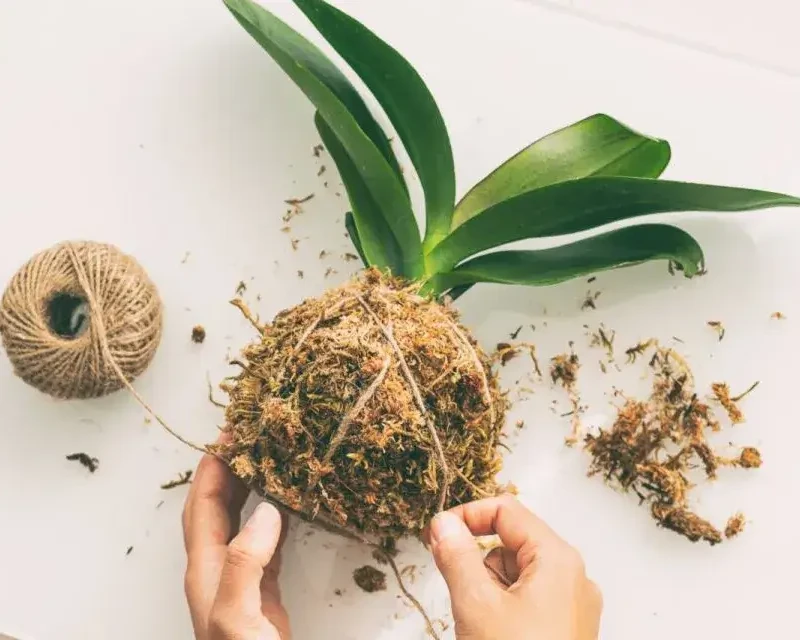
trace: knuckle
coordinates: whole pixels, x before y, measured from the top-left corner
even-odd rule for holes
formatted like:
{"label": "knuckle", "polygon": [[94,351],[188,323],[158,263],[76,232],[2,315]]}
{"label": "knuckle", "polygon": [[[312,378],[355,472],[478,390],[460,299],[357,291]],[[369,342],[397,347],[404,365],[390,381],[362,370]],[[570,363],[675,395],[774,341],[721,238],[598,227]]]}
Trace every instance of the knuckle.
{"label": "knuckle", "polygon": [[251,553],[240,545],[234,541],[229,546],[225,558],[225,562],[230,568],[239,569],[247,568],[253,565],[255,561]]}
{"label": "knuckle", "polygon": [[590,593],[595,605],[598,610],[603,610],[604,600],[602,592],[597,584],[593,581],[589,581],[589,587]]}
{"label": "knuckle", "polygon": [[189,600],[193,594],[193,586],[194,582],[193,577],[191,570],[187,568],[184,574],[184,592]]}
{"label": "knuckle", "polygon": [[208,640],[250,640],[256,636],[261,640],[281,640],[271,633],[264,635],[257,620],[241,613],[234,607],[216,604],[212,608],[208,620]]}
{"label": "knuckle", "polygon": [[567,545],[561,555],[561,563],[564,568],[574,575],[579,576],[585,575],[585,562],[581,554],[574,547]]}
{"label": "knuckle", "polygon": [[577,575],[585,576],[586,572],[586,568],[585,561],[582,555],[576,550],[573,548],[570,554],[571,559],[570,563],[573,570]]}
{"label": "knuckle", "polygon": [[519,505],[519,502],[513,494],[505,493],[497,498],[498,502],[498,509],[504,509],[513,508]]}
{"label": "knuckle", "polygon": [[235,623],[225,610],[218,607],[214,607],[209,617],[208,626],[210,640],[243,640],[243,636]]}
{"label": "knuckle", "polygon": [[192,602],[200,590],[201,592],[200,586],[202,583],[201,577],[197,569],[190,563],[189,563],[184,573],[184,591],[188,601]]}
{"label": "knuckle", "polygon": [[182,527],[185,534],[187,530],[189,522],[189,504],[188,499],[184,504],[182,510],[181,515],[181,519]]}

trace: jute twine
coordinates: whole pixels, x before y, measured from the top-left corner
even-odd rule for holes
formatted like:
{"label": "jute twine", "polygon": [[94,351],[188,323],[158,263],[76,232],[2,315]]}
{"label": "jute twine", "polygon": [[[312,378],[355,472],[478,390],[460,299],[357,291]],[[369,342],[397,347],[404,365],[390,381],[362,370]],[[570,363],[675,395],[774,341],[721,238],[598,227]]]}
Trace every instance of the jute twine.
{"label": "jute twine", "polygon": [[0,335],[16,374],[30,385],[56,398],[88,398],[99,397],[130,386],[130,382],[145,370],[153,358],[162,334],[162,305],[156,287],[136,260],[112,245],[92,242],[64,242],[33,256],[12,278],[0,303]]}

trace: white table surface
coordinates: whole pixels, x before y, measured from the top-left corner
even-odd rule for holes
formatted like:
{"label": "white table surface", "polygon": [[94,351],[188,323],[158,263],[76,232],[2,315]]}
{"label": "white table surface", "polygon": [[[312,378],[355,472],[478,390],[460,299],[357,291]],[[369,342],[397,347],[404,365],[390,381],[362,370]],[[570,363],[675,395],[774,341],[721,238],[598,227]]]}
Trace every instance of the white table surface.
{"label": "white table surface", "polygon": [[[53,243],[74,237],[112,242],[138,257],[160,288],[166,309],[166,330],[157,358],[136,386],[173,426],[196,441],[212,440],[222,414],[206,400],[206,374],[217,380],[230,371],[225,359],[252,338],[252,331],[229,302],[240,279],[248,283],[247,299],[264,318],[342,280],[356,267],[335,256],[351,249],[343,234],[344,202],[329,158],[315,159],[312,107],[216,1],[2,0],[0,12],[0,281],[5,282],[30,255]],[[778,637],[796,626],[800,473],[795,459],[800,440],[793,407],[796,358],[800,348],[796,210],[774,210],[741,215],[688,215],[672,218],[702,240],[710,274],[692,281],[669,277],[662,263],[601,275],[593,286],[602,291],[596,311],[579,310],[587,285],[583,280],[545,289],[477,287],[460,301],[465,318],[488,349],[520,324],[537,324],[535,338],[543,359],[563,351],[572,339],[586,358],[581,378],[589,425],[605,425],[614,416],[606,395],[615,379],[601,375],[581,325],[606,323],[623,347],[650,336],[679,337],[701,385],[726,378],[736,391],[759,379],[762,385],[744,404],[748,422],[724,434],[722,441],[761,446],[766,464],[757,472],[724,471],[717,482],[696,492],[699,509],[719,524],[739,508],[753,521],[741,538],[710,550],[656,528],[645,509],[586,476],[587,455],[562,446],[569,420],[552,415],[549,402],[564,395],[543,385],[508,417],[528,425],[512,439],[504,477],[518,484],[523,499],[582,551],[607,600],[602,637],[614,640]],[[600,110],[648,133],[669,139],[675,152],[667,177],[800,192],[800,54],[795,3],[770,0],[739,10],[720,0],[688,1],[343,0],[339,3],[407,54],[436,94],[453,138],[460,192],[530,140]],[[184,562],[179,518],[186,488],[163,492],[158,486],[196,463],[198,455],[169,439],[125,392],[91,402],[55,402],[19,382],[0,356],[0,631],[27,640],[191,638],[182,585]],[[368,551],[296,525],[287,544],[283,584],[297,639],[423,638],[423,626],[391,584],[387,592],[366,596],[352,584],[351,570],[370,561]],[[435,616],[448,613],[447,595],[424,550],[409,542],[399,560],[422,567],[412,589]],[[298,251],[280,230],[284,199],[317,193],[292,225]],[[101,459],[94,476],[63,456],[83,450]],[[268,5],[310,33],[291,2],[271,0]],[[509,388],[527,369],[522,357],[502,372]],[[203,346],[188,340],[196,322],[209,331]],[[706,321],[723,320],[728,332],[719,343]],[[774,310],[789,316],[784,322],[769,319]],[[327,265],[339,272],[324,279]],[[320,161],[329,171],[317,178]],[[320,261],[322,248],[335,255]]]}

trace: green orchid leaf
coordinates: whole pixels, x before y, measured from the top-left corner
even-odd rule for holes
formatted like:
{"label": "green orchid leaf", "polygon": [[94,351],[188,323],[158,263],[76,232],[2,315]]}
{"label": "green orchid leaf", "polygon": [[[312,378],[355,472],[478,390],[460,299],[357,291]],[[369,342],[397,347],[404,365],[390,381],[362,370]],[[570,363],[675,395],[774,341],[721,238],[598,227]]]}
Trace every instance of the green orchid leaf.
{"label": "green orchid leaf", "polygon": [[[454,287],[446,290],[447,297],[449,297],[451,301],[455,301],[469,291],[476,283],[472,283]],[[441,293],[445,293],[444,291]]]}
{"label": "green orchid leaf", "polygon": [[427,216],[426,245],[435,244],[449,232],[455,200],[455,177],[451,145],[443,118],[431,93],[417,72],[402,55],[359,22],[322,0],[294,0],[295,4],[304,12],[321,34],[343,58],[363,81],[385,111],[402,141],[417,172],[425,195]]}
{"label": "green orchid leaf", "polygon": [[609,223],[654,213],[710,211],[742,211],[781,206],[799,206],[800,199],[784,194],[730,187],[627,177],[591,177],[555,184],[522,194],[497,204],[458,227],[429,254],[427,261],[429,273],[449,271],[463,260],[480,252],[522,239],[564,235],[593,229]]}
{"label": "green orchid leaf", "polygon": [[348,235],[362,262],[365,267],[369,267],[370,264],[363,250],[362,244],[358,230],[356,226],[355,219],[351,211],[345,214],[345,225]]}
{"label": "green orchid leaf", "polygon": [[[389,269],[394,273],[403,272],[402,253],[396,239],[376,204],[370,192],[352,160],[339,140],[318,111],[315,115],[315,124],[325,146],[336,165],[345,188],[352,208],[353,229],[348,229],[360,255],[366,264]],[[356,235],[351,234],[355,229]]]}
{"label": "green orchid leaf", "polygon": [[322,53],[301,36],[265,9],[250,0],[225,0],[226,5],[240,24],[262,46],[314,104],[345,150],[375,203],[379,204],[381,212],[402,251],[402,269],[396,274],[415,278],[422,273],[422,251],[420,235],[404,183],[373,139],[369,137],[363,128],[363,124],[351,113],[354,102],[342,98],[343,88],[339,81],[341,74]]}
{"label": "green orchid leaf", "polygon": [[451,272],[437,275],[426,286],[426,290],[437,293],[481,282],[538,286],[549,285],[611,269],[619,268],[659,259],[673,261],[689,278],[703,269],[704,259],[701,247],[691,235],[673,226],[658,224],[647,224],[618,229],[569,244],[541,250],[525,251],[502,251],[483,255],[463,263]]}
{"label": "green orchid leaf", "polygon": [[267,48],[259,39],[263,36],[253,33],[252,28],[261,29],[264,37],[271,40],[291,58],[326,85],[346,107],[363,131],[372,141],[392,167],[398,177],[402,182],[402,173],[397,160],[385,133],[373,116],[358,92],[349,80],[321,50],[275,16],[249,0],[223,0],[236,19],[261,45]]}
{"label": "green orchid leaf", "polygon": [[669,163],[671,152],[668,142],[639,134],[608,115],[596,114],[541,138],[511,158],[469,191],[457,206],[453,219],[453,227],[457,227],[486,209],[519,194],[556,183],[592,176],[623,176],[649,178],[658,178]]}

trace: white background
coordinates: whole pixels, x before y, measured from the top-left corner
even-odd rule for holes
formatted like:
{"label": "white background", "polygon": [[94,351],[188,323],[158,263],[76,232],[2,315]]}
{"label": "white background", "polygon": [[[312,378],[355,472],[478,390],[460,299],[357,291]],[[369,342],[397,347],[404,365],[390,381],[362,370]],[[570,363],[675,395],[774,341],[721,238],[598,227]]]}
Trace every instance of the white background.
{"label": "white background", "polygon": [[[213,439],[222,414],[206,400],[206,374],[217,380],[231,371],[225,360],[254,336],[229,301],[240,279],[248,282],[247,300],[265,318],[342,280],[356,267],[336,257],[350,250],[341,225],[346,205],[329,158],[314,159],[313,109],[217,1],[1,0],[0,19],[0,281],[5,282],[30,255],[58,241],[79,238],[112,242],[138,257],[160,288],[166,311],[166,331],[155,361],[136,386],[175,428],[198,442]],[[563,395],[540,384],[531,400],[516,405],[508,423],[524,418],[527,427],[511,436],[504,477],[519,485],[524,500],[581,550],[605,595],[604,639],[745,638],[774,636],[796,626],[798,450],[800,437],[793,408],[800,321],[797,211],[775,210],[741,215],[688,215],[672,218],[697,236],[706,249],[709,275],[689,282],[668,276],[663,263],[602,275],[591,287],[602,291],[596,311],[579,310],[588,285],[583,280],[543,290],[479,286],[461,300],[464,318],[488,349],[520,324],[538,326],[519,335],[537,342],[543,360],[564,350],[573,339],[585,361],[581,377],[589,425],[606,425],[613,415],[607,394],[617,380],[601,375],[581,325],[615,328],[620,350],[642,338],[678,336],[702,386],[724,378],[737,391],[760,379],[762,385],[744,404],[748,422],[724,434],[721,441],[761,446],[766,465],[757,472],[727,471],[697,494],[697,508],[719,525],[738,508],[752,521],[742,538],[711,550],[656,528],[645,510],[585,475],[587,456],[561,445],[569,424],[548,409],[553,398],[567,411]],[[544,2],[505,0],[343,0],[338,3],[404,52],[428,82],[438,99],[452,136],[461,193],[508,156],[539,136],[601,110],[640,130],[670,140],[675,153],[666,177],[800,192],[800,60],[794,3],[770,0],[735,8],[722,0],[585,0]],[[182,587],[184,560],[179,519],[186,488],[163,492],[159,485],[196,464],[197,456],[145,421],[145,412],[125,392],[92,402],[55,402],[16,380],[5,357],[0,359],[0,630],[29,640],[191,638]],[[297,639],[423,638],[422,622],[400,599],[396,587],[369,597],[352,585],[351,570],[371,560],[367,551],[297,526],[287,544],[283,584]],[[424,550],[408,542],[399,561],[421,566],[413,590],[435,616],[447,614],[447,595]],[[280,232],[285,198],[317,194],[294,223],[291,236]],[[63,456],[83,450],[101,459],[94,476]],[[288,2],[267,3],[308,34],[308,24]],[[521,358],[503,372],[512,396],[528,364]],[[188,335],[196,322],[209,330],[205,345],[192,344]],[[723,320],[727,335],[720,343],[706,321]],[[627,373],[631,391],[639,385],[635,368]],[[786,313],[787,321],[770,320],[774,311]],[[339,271],[325,280],[328,265]]]}

